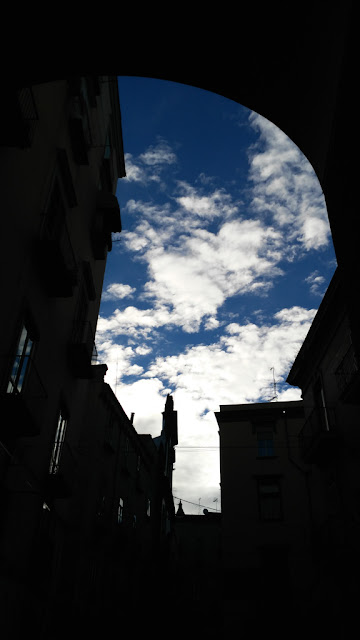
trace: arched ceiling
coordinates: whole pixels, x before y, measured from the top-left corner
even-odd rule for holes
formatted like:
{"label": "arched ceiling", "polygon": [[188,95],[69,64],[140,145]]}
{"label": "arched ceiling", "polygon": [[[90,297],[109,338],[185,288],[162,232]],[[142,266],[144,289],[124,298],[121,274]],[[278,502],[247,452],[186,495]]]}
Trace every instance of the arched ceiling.
{"label": "arched ceiling", "polygon": [[[304,0],[299,4],[279,3],[250,7],[240,5],[236,14],[204,16],[204,27],[200,30],[192,29],[190,16],[187,31],[175,22],[168,25],[168,36],[165,43],[149,29],[148,38],[133,34],[135,50],[146,49],[146,55],[142,54],[135,58],[128,46],[125,53],[121,31],[117,43],[108,42],[108,57],[112,65],[99,70],[92,68],[92,72],[109,75],[122,75],[159,78],[191,85],[223,95],[261,114],[279,127],[295,142],[311,163],[323,188],[337,256],[348,260],[348,238],[342,239],[345,218],[352,215],[357,197],[354,186],[357,176],[354,163],[349,162],[354,143],[349,133],[349,117],[353,109],[356,80],[355,65],[357,61],[352,51],[355,41],[355,19],[353,13],[353,1],[344,0],[340,3],[327,3]],[[32,83],[60,79],[60,75],[24,78]],[[25,79],[18,77],[17,82],[22,83]]]}

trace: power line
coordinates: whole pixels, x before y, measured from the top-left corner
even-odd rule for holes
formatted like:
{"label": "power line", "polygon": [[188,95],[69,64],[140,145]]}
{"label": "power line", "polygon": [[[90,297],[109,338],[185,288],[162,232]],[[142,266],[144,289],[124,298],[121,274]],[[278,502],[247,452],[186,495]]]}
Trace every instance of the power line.
{"label": "power line", "polygon": [[214,511],[217,511],[217,509],[210,507],[204,506],[206,505],[202,505],[198,502],[199,503],[196,503],[189,501],[183,499],[175,496],[173,496],[173,498],[181,501],[182,502],[194,505],[194,506],[201,507],[205,508],[209,510],[210,509]]}
{"label": "power line", "polygon": [[[220,450],[229,449],[258,449],[258,443],[256,442],[253,444],[244,444],[224,445],[220,446],[214,445],[202,445],[176,446],[175,451],[195,452],[199,450],[205,450],[211,452],[215,452]],[[285,448],[288,446],[286,440],[278,440],[274,439],[273,441],[274,447],[279,448]],[[289,439],[293,438],[297,440],[298,436],[289,436]]]}

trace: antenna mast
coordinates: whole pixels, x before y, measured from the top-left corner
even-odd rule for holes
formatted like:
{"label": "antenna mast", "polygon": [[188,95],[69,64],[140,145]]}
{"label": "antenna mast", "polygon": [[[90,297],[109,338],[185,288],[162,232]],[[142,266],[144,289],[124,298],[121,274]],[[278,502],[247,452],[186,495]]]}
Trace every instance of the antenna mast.
{"label": "antenna mast", "polygon": [[274,395],[273,396],[270,400],[270,401],[278,399],[276,385],[274,370],[274,367],[272,367],[269,369],[273,371],[273,391]]}

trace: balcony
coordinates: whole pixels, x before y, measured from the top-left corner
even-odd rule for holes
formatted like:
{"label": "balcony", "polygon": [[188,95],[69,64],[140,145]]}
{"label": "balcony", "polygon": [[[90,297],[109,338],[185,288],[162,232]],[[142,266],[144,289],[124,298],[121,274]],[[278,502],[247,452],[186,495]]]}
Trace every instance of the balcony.
{"label": "balcony", "polygon": [[70,343],[68,346],[68,357],[70,368],[74,376],[78,378],[85,378],[87,379],[92,377],[92,364],[97,363],[97,354],[93,330],[90,321],[84,321],[77,326],[74,332]]}
{"label": "balcony", "polygon": [[358,355],[355,350],[353,345],[351,345],[345,355],[343,359],[335,372],[338,388],[340,392],[340,397],[343,402],[351,404],[360,404],[360,360]]}
{"label": "balcony", "polygon": [[69,498],[74,492],[76,486],[77,476],[76,472],[77,468],[76,460],[71,448],[67,442],[62,442],[61,455],[58,465],[54,468],[53,472],[48,474],[45,480],[45,497],[46,501],[51,503],[52,500]]}
{"label": "balcony", "polygon": [[82,118],[78,117],[71,117],[68,122],[71,145],[72,152],[75,163],[79,165],[89,165],[88,152],[89,146],[86,137]]}
{"label": "balcony", "polygon": [[34,257],[39,276],[46,292],[49,297],[72,297],[75,284],[77,283],[77,265],[68,230],[64,222],[56,235],[49,232],[45,224],[43,233],[40,238],[36,241],[34,249]]}
{"label": "balcony", "polygon": [[333,408],[323,407],[315,407],[302,428],[299,435],[299,444],[302,455],[305,462],[311,464],[320,464],[333,457],[341,444],[341,439],[336,430],[335,412]]}
{"label": "balcony", "polygon": [[32,91],[30,87],[23,87],[15,93],[9,92],[5,100],[5,108],[3,116],[2,126],[0,126],[0,145],[4,146],[22,148],[28,148],[31,146],[38,122],[38,115]]}
{"label": "balcony", "polygon": [[112,241],[111,232],[121,232],[122,227],[121,225],[120,208],[116,196],[109,192],[99,191],[97,199],[97,204],[91,232],[91,237],[94,259],[105,259],[107,251],[111,251],[112,247]]}
{"label": "balcony", "polygon": [[[41,428],[42,416],[46,401],[47,396],[43,383],[39,374],[31,357],[27,355],[26,374],[21,385],[14,386],[10,376],[4,377],[2,387],[3,390],[0,395],[0,429],[1,439],[7,442],[20,437],[33,437],[40,434]],[[9,357],[2,357],[0,360],[1,368],[4,372],[9,369],[10,361]]]}

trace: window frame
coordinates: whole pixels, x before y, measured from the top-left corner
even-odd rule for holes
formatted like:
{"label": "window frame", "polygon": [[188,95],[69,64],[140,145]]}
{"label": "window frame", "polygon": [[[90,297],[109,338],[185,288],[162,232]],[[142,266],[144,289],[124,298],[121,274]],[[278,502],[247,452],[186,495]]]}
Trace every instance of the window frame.
{"label": "window frame", "polygon": [[68,423],[69,419],[68,414],[64,408],[61,408],[58,414],[57,427],[55,433],[50,460],[49,469],[49,474],[53,476],[58,474],[60,467],[61,459],[65,441]]}
{"label": "window frame", "polygon": [[[278,522],[284,520],[281,480],[280,476],[257,476],[257,487],[258,505],[259,519],[263,522]],[[275,486],[277,490],[269,491],[264,490],[265,487],[271,487],[271,485]],[[270,500],[274,503],[270,506]]]}
{"label": "window frame", "polygon": [[18,394],[22,392],[26,383],[30,367],[31,359],[34,349],[34,340],[32,337],[26,322],[22,322],[18,336],[16,347],[13,353],[11,367],[7,379],[7,384],[6,393],[13,394],[11,393]]}
{"label": "window frame", "polygon": [[[272,428],[266,427],[259,427],[256,429],[257,443],[257,457],[262,459],[267,458],[275,457],[274,442],[274,432]],[[270,433],[271,437],[268,437]]]}
{"label": "window frame", "polygon": [[124,520],[124,499],[121,497],[119,497],[118,505],[117,510],[117,524],[122,524]]}

